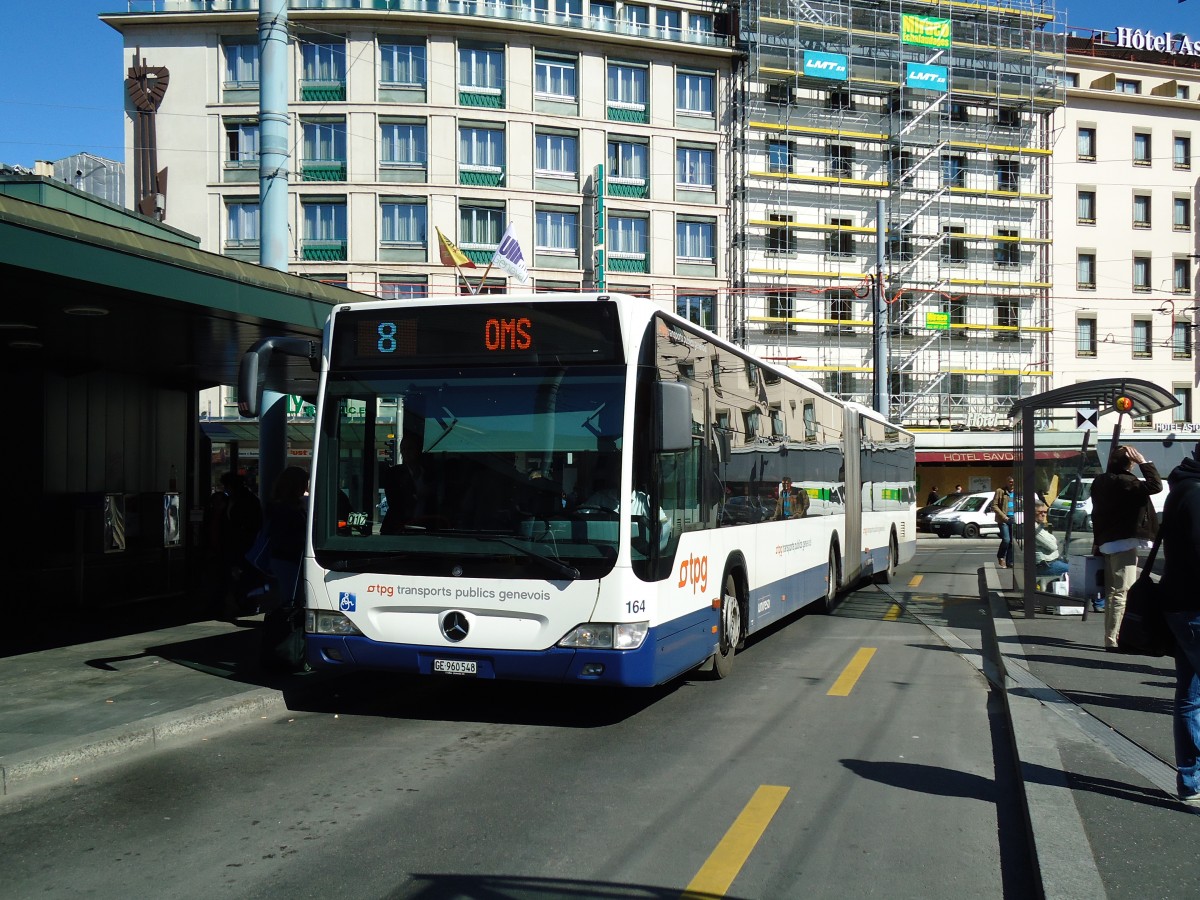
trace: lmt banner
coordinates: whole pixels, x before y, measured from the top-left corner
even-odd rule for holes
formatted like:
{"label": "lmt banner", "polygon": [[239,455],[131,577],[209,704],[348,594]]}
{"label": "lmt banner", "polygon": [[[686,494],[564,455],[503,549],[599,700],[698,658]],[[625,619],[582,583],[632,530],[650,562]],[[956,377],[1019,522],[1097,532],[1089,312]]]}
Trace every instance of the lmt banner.
{"label": "lmt banner", "polygon": [[902,43],[942,49],[948,49],[951,45],[951,19],[927,17],[909,14],[903,14],[902,19]]}

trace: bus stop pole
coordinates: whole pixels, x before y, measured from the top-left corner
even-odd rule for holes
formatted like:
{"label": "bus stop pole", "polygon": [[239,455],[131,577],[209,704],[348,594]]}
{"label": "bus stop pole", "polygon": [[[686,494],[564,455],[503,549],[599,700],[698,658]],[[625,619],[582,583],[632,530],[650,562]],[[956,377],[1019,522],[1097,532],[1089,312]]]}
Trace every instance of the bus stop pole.
{"label": "bus stop pole", "polygon": [[1026,618],[1036,618],[1035,596],[1037,587],[1036,576],[1036,518],[1031,512],[1036,489],[1035,417],[1032,409],[1024,409],[1021,414],[1021,444],[1018,457],[1022,467],[1022,517],[1021,522],[1023,542],[1022,563],[1022,591]]}

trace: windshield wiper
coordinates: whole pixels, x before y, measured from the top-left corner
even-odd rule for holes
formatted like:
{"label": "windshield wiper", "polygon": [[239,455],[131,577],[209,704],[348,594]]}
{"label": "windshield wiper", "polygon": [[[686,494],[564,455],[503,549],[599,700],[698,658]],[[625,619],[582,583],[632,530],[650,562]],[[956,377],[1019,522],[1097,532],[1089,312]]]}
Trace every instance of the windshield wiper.
{"label": "windshield wiper", "polygon": [[528,558],[543,564],[544,566],[570,580],[577,580],[580,576],[579,569],[550,557],[545,556],[520,545],[500,536],[476,536],[477,540],[484,541],[488,540],[495,541],[518,551]]}
{"label": "windshield wiper", "polygon": [[410,563],[409,554],[398,554],[383,556],[355,557],[346,557],[335,560],[326,567],[332,571],[366,571],[368,566],[372,569],[389,564]]}

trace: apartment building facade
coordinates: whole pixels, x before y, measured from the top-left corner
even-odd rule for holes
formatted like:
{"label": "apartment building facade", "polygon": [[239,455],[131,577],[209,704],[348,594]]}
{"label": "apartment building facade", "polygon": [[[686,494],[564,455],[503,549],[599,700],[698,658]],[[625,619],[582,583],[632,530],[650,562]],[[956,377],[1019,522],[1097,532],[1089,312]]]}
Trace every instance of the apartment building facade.
{"label": "apartment building facade", "polygon": [[1170,389],[1181,403],[1172,411],[1134,421],[1134,429],[1195,433],[1197,293],[1195,276],[1198,250],[1195,221],[1199,167],[1194,158],[1194,142],[1200,139],[1200,55],[1190,48],[1195,41],[1182,32],[1165,37],[1119,26],[1103,31],[1076,31],[1068,40],[1068,55],[1060,76],[1067,90],[1067,105],[1057,113],[1055,222],[1056,254],[1054,319],[1056,384],[1065,385],[1118,372],[1145,379]]}
{"label": "apartment building facade", "polygon": [[[733,52],[712,4],[695,2],[623,3],[612,0],[374,0],[292,0],[289,4],[289,271],[385,297],[454,294],[467,289],[438,258],[438,229],[479,265],[466,273],[473,289],[510,223],[529,265],[529,284],[510,283],[493,269],[484,289],[579,290],[599,286],[658,296],[702,324],[715,328],[718,288],[726,284],[727,85]],[[157,165],[169,170],[165,221],[201,237],[203,248],[257,261],[259,249],[259,61],[256,0],[156,0],[101,18],[124,35],[126,62],[169,69],[169,83],[156,115]],[[594,237],[598,205],[606,219],[604,247]]]}

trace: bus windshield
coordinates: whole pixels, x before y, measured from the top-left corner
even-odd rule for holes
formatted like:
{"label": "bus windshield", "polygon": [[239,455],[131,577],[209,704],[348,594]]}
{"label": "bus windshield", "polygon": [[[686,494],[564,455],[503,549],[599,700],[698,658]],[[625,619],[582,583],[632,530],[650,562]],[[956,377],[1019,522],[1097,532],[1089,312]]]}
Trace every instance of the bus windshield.
{"label": "bus windshield", "polygon": [[619,474],[626,368],[616,364],[509,368],[456,367],[328,376],[314,495],[314,548],[320,563],[331,570],[550,579],[600,576],[611,569],[617,548],[617,513],[591,500]]}

